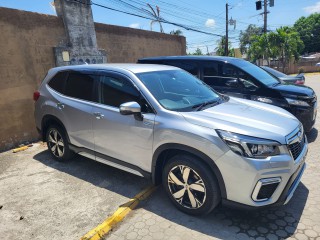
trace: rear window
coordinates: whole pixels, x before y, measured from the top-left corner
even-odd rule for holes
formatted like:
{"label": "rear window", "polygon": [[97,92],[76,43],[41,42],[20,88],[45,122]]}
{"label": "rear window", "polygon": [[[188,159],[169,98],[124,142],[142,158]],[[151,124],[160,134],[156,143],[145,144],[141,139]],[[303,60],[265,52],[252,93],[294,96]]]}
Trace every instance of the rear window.
{"label": "rear window", "polygon": [[58,72],[49,82],[48,84],[51,88],[60,93],[64,93],[64,91],[65,81],[67,76],[67,72]]}
{"label": "rear window", "polygon": [[65,95],[76,98],[89,101],[93,101],[93,94],[94,80],[96,76],[74,72],[70,72],[67,79],[66,84],[65,91]]}

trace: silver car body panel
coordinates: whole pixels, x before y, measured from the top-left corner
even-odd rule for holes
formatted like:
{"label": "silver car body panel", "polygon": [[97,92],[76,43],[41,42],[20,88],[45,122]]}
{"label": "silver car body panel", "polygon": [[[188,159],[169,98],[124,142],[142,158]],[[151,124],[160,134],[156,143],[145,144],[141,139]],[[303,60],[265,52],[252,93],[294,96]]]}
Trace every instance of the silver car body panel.
{"label": "silver car body panel", "polygon": [[[79,147],[86,148],[136,166],[147,172],[152,173],[152,158],[157,149],[168,143],[175,143],[196,149],[210,158],[218,168],[223,178],[228,200],[252,206],[262,206],[275,203],[279,198],[291,176],[296,172],[299,167],[305,168],[304,162],[308,147],[306,142],[300,155],[295,161],[287,149],[287,137],[300,126],[300,122],[291,114],[280,108],[267,104],[242,99],[232,98],[227,102],[218,105],[198,112],[177,112],[164,109],[135,74],[142,72],[169,70],[177,70],[178,68],[162,65],[140,64],[104,64],[105,65],[70,66],[51,69],[39,88],[41,95],[35,106],[35,118],[37,127],[41,130],[41,123],[44,116],[48,114],[55,116],[64,124],[70,139],[70,143]],[[140,91],[156,112],[145,114],[143,121],[136,121],[132,115],[126,116],[120,114],[118,108],[71,98],[58,93],[47,85],[48,81],[59,71],[70,69],[75,70],[80,69],[99,70],[118,73],[127,77]],[[216,129],[234,132],[239,134],[272,140],[281,144],[285,150],[280,155],[261,159],[245,158],[234,153],[217,134]],[[258,202],[253,200],[251,196],[258,181],[263,178],[282,178],[273,196],[266,201]],[[93,155],[82,152],[80,154],[135,174],[142,175],[138,171],[120,165]],[[299,180],[288,197],[291,198]],[[65,107],[59,108],[58,103],[62,103]]]}

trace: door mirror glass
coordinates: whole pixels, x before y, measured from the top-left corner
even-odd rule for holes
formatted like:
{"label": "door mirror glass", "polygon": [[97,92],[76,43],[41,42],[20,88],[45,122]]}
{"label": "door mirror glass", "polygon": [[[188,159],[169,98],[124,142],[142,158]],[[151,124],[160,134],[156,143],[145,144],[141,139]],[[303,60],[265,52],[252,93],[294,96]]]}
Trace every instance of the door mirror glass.
{"label": "door mirror glass", "polygon": [[128,102],[120,105],[120,114],[123,115],[134,115],[137,121],[138,120],[142,120],[141,107],[137,102]]}

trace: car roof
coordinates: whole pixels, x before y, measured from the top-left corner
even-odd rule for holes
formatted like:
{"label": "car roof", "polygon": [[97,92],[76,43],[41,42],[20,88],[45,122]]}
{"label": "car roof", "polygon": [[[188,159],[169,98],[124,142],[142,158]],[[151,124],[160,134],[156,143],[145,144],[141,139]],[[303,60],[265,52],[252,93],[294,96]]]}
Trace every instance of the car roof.
{"label": "car roof", "polygon": [[193,60],[208,61],[212,60],[224,62],[230,62],[230,63],[238,61],[244,61],[243,59],[231,57],[221,56],[201,56],[189,55],[186,55],[182,56],[162,56],[154,57],[142,58],[138,60],[149,60],[153,61],[158,60]]}
{"label": "car roof", "polygon": [[180,69],[172,66],[153,64],[135,64],[129,63],[131,64],[125,63],[114,63],[110,64],[92,64],[78,65],[74,65],[59,67],[53,68],[50,70],[55,71],[61,71],[68,70],[83,71],[88,70],[86,71],[95,70],[110,70],[117,71],[115,70],[129,71],[133,73],[151,72],[154,71],[173,70],[175,70]]}

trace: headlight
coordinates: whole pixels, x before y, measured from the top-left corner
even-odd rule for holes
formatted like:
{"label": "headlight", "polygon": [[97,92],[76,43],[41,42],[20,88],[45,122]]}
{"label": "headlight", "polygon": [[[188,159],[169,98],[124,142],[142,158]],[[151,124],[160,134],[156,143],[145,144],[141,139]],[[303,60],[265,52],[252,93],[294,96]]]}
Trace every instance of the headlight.
{"label": "headlight", "polygon": [[229,146],[232,151],[241,156],[252,158],[266,158],[270,156],[280,155],[279,143],[274,141],[258,138],[251,137],[243,135],[225,131],[221,130],[216,130],[218,134],[225,143]]}
{"label": "headlight", "polygon": [[309,106],[309,104],[307,102],[295,99],[290,98],[286,98],[287,102],[291,105],[300,106]]}

